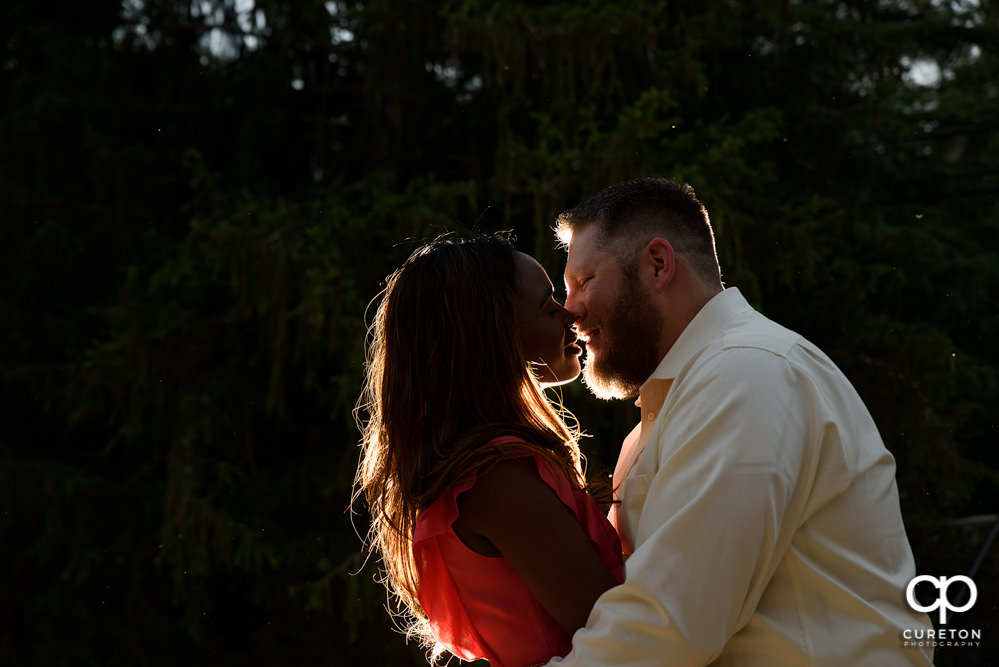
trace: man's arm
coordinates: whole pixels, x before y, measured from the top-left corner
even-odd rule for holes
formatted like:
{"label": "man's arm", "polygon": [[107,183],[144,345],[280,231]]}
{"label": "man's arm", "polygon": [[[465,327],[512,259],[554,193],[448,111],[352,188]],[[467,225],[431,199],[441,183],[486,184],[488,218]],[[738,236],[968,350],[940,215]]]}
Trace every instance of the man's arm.
{"label": "man's arm", "polygon": [[755,348],[725,351],[724,363],[673,383],[677,393],[666,398],[662,436],[647,445],[659,460],[644,459],[635,476],[628,479],[623,511],[627,514],[635,550],[626,565],[626,582],[600,597],[585,628],[575,634],[573,651],[567,658],[550,661],[553,666],[633,665],[638,666],[706,665],[716,658],[730,637],[749,621],[769,579],[788,546],[807,494],[800,493],[800,478],[809,476],[812,462],[804,447],[809,411],[801,376],[780,357]]}

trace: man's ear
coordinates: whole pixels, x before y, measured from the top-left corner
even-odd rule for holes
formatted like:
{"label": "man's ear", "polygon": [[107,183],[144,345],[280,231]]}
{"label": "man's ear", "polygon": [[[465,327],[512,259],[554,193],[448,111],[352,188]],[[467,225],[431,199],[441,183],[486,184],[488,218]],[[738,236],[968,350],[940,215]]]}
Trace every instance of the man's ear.
{"label": "man's ear", "polygon": [[676,273],[676,260],[673,247],[667,240],[657,237],[650,241],[642,253],[642,259],[647,267],[646,275],[650,275],[654,289],[658,292],[665,290],[672,282]]}

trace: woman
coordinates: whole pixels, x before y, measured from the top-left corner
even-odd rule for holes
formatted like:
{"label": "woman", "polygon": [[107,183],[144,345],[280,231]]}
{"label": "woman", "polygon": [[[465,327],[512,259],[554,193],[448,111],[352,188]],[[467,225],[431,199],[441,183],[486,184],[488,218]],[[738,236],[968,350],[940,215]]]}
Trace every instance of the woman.
{"label": "woman", "polygon": [[623,578],[620,546],[615,531],[586,492],[576,437],[543,394],[542,384],[568,383],[581,372],[571,315],[554,299],[552,284],[540,265],[501,236],[444,237],[419,249],[390,277],[373,325],[362,408],[368,412],[355,493],[365,495],[373,518],[369,539],[384,560],[387,585],[410,622],[406,630],[433,647],[432,661],[445,649],[464,660],[487,658],[493,666],[514,667],[538,663],[570,651],[572,632],[584,625],[596,597]]}

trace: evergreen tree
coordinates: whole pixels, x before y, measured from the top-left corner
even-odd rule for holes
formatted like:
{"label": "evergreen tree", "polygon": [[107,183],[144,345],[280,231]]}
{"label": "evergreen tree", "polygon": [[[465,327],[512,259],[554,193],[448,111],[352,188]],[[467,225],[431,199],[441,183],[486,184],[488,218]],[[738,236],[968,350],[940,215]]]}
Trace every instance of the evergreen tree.
{"label": "evergreen tree", "polygon": [[[888,1],[394,3],[132,0],[96,3],[11,1],[0,4],[0,194],[4,203],[2,286],[0,512],[0,662],[7,664],[422,664],[422,653],[395,632],[348,510],[358,436],[353,411],[363,369],[366,309],[384,280],[418,242],[450,228],[511,229],[556,277],[563,262],[549,231],[556,214],[611,182],[649,174],[685,179],[695,186],[713,216],[725,278],[770,317],[805,334],[829,352],[859,388],[897,460],[905,517],[921,572],[952,575],[967,571],[989,525],[952,519],[996,513],[999,503],[994,407],[999,402],[997,182],[999,10],[993,2]],[[564,399],[593,438],[584,440],[591,459],[611,468],[620,439],[634,420],[630,406],[601,404],[574,385]],[[979,600],[995,600],[999,549],[993,549],[979,571]],[[987,652],[939,650],[940,666],[988,664]],[[994,629],[996,611],[980,603],[961,622]],[[353,522],[364,533],[364,507],[357,503]]]}

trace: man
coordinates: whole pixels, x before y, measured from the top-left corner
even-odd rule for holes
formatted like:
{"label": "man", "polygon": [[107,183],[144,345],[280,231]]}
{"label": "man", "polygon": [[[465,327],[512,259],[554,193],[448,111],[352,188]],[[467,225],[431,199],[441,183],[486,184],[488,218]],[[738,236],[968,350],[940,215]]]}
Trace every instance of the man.
{"label": "man", "polygon": [[575,634],[573,652],[549,665],[664,667],[673,665],[878,667],[931,664],[932,648],[905,648],[904,630],[931,628],[928,618],[908,608],[904,591],[916,571],[899,509],[893,461],[858,394],[829,358],[807,340],[757,314],[736,288],[723,288],[708,214],[689,186],[660,179],[637,179],[608,188],[559,217],[558,236],[567,247],[566,304],[589,351],[583,377],[597,397],[639,399],[642,421],[625,440],[613,477],[618,504],[611,514],[628,555],[625,583],[606,592],[597,602],[586,626]]}

